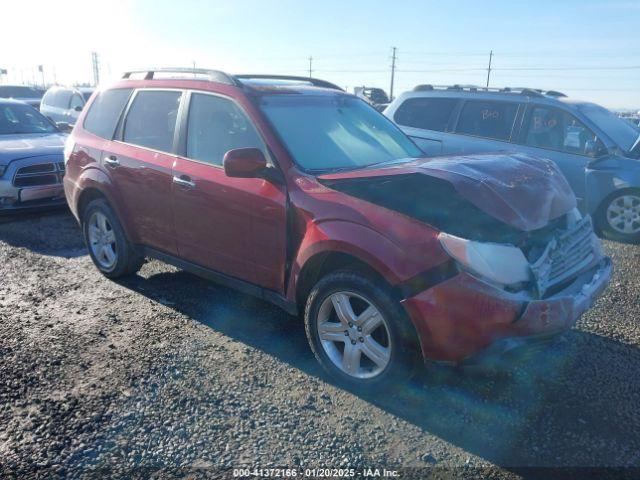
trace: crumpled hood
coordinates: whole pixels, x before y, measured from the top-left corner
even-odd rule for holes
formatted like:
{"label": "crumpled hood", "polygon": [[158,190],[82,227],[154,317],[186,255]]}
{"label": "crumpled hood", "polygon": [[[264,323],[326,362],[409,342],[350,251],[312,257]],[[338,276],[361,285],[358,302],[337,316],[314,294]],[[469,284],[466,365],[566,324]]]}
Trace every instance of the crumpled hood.
{"label": "crumpled hood", "polygon": [[5,165],[14,160],[31,157],[45,155],[58,154],[62,155],[67,135],[62,133],[52,133],[48,134],[30,134],[0,135],[0,164]]}
{"label": "crumpled hood", "polygon": [[[430,194],[431,186],[424,182],[417,185],[414,178],[410,184],[405,180],[403,185],[392,177],[399,176],[405,179],[410,176],[424,175],[444,181],[451,185],[459,195],[483,212],[518,230],[529,232],[545,227],[550,221],[563,215],[576,207],[576,199],[569,185],[553,162],[523,154],[482,154],[466,156],[451,156],[423,159],[346,172],[324,175],[318,179],[327,185],[350,194],[349,189],[340,188],[341,181],[356,180],[361,191],[368,178],[373,183],[382,184],[380,177],[388,177],[388,185],[398,184],[398,188],[387,187],[385,195],[405,197],[415,203],[430,201],[432,210],[438,208],[438,198]],[[456,222],[474,221],[468,216],[458,216]],[[375,195],[366,194],[354,194],[367,200]],[[379,195],[380,203],[395,201]],[[405,204],[400,210],[410,215]],[[448,199],[442,198],[443,207]],[[454,210],[449,214],[456,215]],[[373,203],[378,203],[374,198]]]}

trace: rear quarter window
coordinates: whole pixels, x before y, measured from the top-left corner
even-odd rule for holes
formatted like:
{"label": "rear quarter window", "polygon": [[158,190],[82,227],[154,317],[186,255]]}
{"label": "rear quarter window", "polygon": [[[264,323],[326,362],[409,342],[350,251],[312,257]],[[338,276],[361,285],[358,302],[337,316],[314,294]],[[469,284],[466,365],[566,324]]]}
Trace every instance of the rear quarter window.
{"label": "rear quarter window", "polygon": [[466,134],[481,137],[505,141],[510,140],[519,104],[508,102],[476,101],[467,101],[463,107],[456,129],[456,133]]}
{"label": "rear quarter window", "polygon": [[442,132],[447,130],[451,115],[458,102],[456,98],[409,98],[399,107],[394,116],[394,121],[399,125]]}
{"label": "rear quarter window", "polygon": [[100,92],[89,108],[83,124],[84,129],[96,135],[106,139],[112,139],[117,124],[123,109],[131,95],[132,89],[113,89]]}

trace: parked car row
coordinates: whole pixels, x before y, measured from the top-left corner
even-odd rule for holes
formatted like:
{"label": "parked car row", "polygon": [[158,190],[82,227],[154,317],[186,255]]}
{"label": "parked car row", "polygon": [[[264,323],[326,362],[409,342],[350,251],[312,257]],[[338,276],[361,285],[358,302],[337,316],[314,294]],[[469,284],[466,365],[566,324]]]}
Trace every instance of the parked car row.
{"label": "parked car row", "polygon": [[80,113],[93,92],[94,88],[82,88],[54,86],[48,89],[44,95],[41,102],[40,111],[46,116],[56,123],[65,123],[69,125],[75,125]]}
{"label": "parked car row", "polygon": [[[122,80],[94,94],[66,142],[64,188],[68,205],[80,224],[92,261],[107,278],[135,273],[150,256],[265,299],[292,313],[303,314],[309,344],[321,365],[340,382],[375,391],[410,376],[421,359],[451,363],[470,362],[534,340],[549,338],[569,328],[603,291],[611,278],[612,263],[602,252],[589,215],[579,212],[576,196],[555,163],[518,151],[470,154],[428,158],[399,127],[362,100],[325,81],[299,77],[235,76],[213,70],[128,71]],[[485,105],[470,105],[458,97],[445,98],[452,106],[447,114],[428,111],[448,126],[485,138],[506,127],[509,140],[519,138],[537,111],[549,107],[546,96],[509,94],[502,105],[488,105],[495,97],[479,98]],[[584,157],[612,148],[610,137],[587,121],[563,121],[559,146]],[[408,95],[390,107],[389,115],[400,122],[420,116],[413,104],[411,115],[402,108]],[[424,138],[424,124],[414,125],[409,133],[418,141]],[[544,129],[553,127],[541,113]],[[476,112],[464,121],[466,109]]]}
{"label": "parked car row", "polygon": [[45,91],[34,87],[19,85],[0,85],[0,99],[5,98],[21,101],[37,109],[40,109],[40,103]]}
{"label": "parked car row", "polygon": [[399,96],[385,111],[385,115],[397,123],[427,155],[464,154],[492,151],[517,151],[552,160],[559,167],[571,186],[577,198],[580,211],[594,217],[597,229],[610,238],[630,242],[640,242],[640,129],[604,108],[592,103],[573,100],[558,92],[547,92],[529,89],[491,89],[458,86],[440,87],[422,85]]}
{"label": "parked car row", "polygon": [[73,126],[84,106],[95,89],[87,87],[68,87],[55,85],[49,88],[46,92],[40,89],[34,87],[18,85],[17,86],[7,85],[0,85],[0,98],[6,98],[24,102],[39,110],[46,116],[54,122],[66,124]]}
{"label": "parked car row", "polygon": [[4,212],[63,205],[65,201],[62,183],[64,172],[63,149],[66,136],[57,126],[33,107],[21,101],[0,98],[0,213]]}

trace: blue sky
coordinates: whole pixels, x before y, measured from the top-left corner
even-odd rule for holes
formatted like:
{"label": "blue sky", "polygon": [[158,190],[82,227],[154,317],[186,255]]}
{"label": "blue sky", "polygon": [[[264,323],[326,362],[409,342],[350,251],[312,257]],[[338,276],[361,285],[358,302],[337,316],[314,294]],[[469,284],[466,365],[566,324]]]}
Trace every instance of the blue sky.
{"label": "blue sky", "polygon": [[[89,51],[96,50],[101,56],[103,78],[117,75],[122,69],[150,65],[190,66],[194,60],[198,66],[225,69],[231,72],[259,72],[307,75],[310,55],[313,59],[313,74],[349,88],[360,85],[379,86],[389,90],[391,46],[397,47],[396,94],[420,83],[447,84],[485,84],[489,50],[494,52],[491,86],[526,86],[564,91],[571,96],[591,100],[613,108],[640,108],[640,0],[582,1],[389,1],[353,1],[251,0],[235,1],[159,0],[85,1],[69,0],[67,9],[59,7],[66,2],[42,2],[40,8],[43,30],[31,27],[33,45],[14,49],[7,59],[30,78],[30,64],[45,64],[45,73],[61,81],[90,79]],[[64,24],[75,25],[75,38],[67,37],[51,44],[51,21],[59,17]],[[10,1],[9,11],[33,18],[34,2]],[[16,26],[0,32],[6,39],[19,33]]]}

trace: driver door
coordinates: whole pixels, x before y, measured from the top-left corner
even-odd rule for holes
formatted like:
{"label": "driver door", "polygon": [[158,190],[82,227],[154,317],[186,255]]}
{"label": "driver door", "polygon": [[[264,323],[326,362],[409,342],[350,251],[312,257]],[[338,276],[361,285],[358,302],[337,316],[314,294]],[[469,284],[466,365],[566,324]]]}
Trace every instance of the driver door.
{"label": "driver door", "polygon": [[560,109],[544,105],[530,105],[527,110],[519,140],[523,145],[522,150],[533,155],[554,161],[569,183],[576,196],[580,210],[584,211],[586,190],[586,169],[592,158],[589,153],[597,150],[596,146],[602,143],[595,134],[574,116]]}
{"label": "driver door", "polygon": [[277,292],[284,291],[284,272],[286,257],[286,188],[260,178],[231,178],[226,175],[222,164],[224,155],[229,150],[247,147],[261,148],[268,158],[265,145],[250,119],[239,105],[230,98],[202,92],[192,92],[188,101],[189,106],[186,118],[186,132],[181,153],[174,164],[172,192],[176,239],[179,256],[187,261]]}

